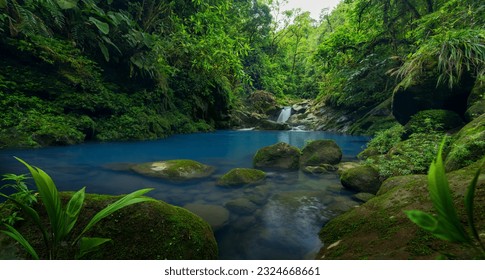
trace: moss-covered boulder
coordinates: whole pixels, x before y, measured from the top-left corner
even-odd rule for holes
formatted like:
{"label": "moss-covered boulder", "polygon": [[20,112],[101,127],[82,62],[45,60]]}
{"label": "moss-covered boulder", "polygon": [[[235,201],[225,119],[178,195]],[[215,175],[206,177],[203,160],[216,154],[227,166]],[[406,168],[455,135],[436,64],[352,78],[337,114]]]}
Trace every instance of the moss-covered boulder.
{"label": "moss-covered boulder", "polygon": [[304,167],[307,166],[319,166],[325,164],[335,165],[339,163],[342,157],[342,152],[340,148],[334,140],[323,139],[325,140],[318,140],[312,141],[305,146],[302,151],[302,154],[300,158],[300,166]]}
{"label": "moss-covered boulder", "polygon": [[260,170],[255,169],[243,168],[237,168],[231,170],[218,179],[216,184],[220,186],[227,186],[225,187],[235,186],[256,185],[263,182],[266,176],[266,173]]}
{"label": "moss-covered boulder", "polygon": [[[120,210],[102,220],[91,229],[85,236],[109,238],[113,241],[103,245],[101,249],[85,256],[88,259],[118,260],[122,259],[129,260],[139,259],[143,260],[168,259],[178,260],[199,259],[218,259],[218,248],[210,225],[201,218],[185,209],[171,205],[161,201],[155,201],[131,205]],[[119,196],[87,194],[78,222],[74,231],[79,232],[98,211],[120,198]],[[41,255],[45,256],[45,251],[41,250],[43,242],[41,234],[29,219],[16,225],[18,229]],[[68,251],[61,251],[60,258],[73,259],[76,252]],[[62,193],[62,199],[65,204],[73,193]],[[18,250],[17,258],[26,258],[29,256],[22,250]],[[45,211],[40,211],[42,220],[46,217]],[[0,247],[6,246],[3,241]]]}
{"label": "moss-covered boulder", "polygon": [[379,177],[379,173],[373,167],[369,166],[357,166],[359,167],[351,168],[342,172],[340,178],[342,185],[346,188],[359,192],[364,192],[374,194],[376,194],[380,187],[381,183]]}
{"label": "moss-covered boulder", "polygon": [[446,157],[445,165],[447,171],[457,170],[458,169],[468,165],[476,161],[485,155],[485,114],[483,114],[469,123],[458,132],[453,138],[454,140],[451,146],[451,150]]}
{"label": "moss-covered boulder", "polygon": [[477,81],[468,98],[467,106],[468,104],[467,110],[465,113],[465,117],[467,121],[470,121],[476,118],[485,113],[485,83],[478,81]]}
{"label": "moss-covered boulder", "polygon": [[428,133],[431,131],[447,131],[452,129],[463,125],[463,121],[461,117],[456,113],[452,111],[446,110],[427,110],[421,111],[411,117],[410,121],[405,125],[406,132],[409,136],[414,133]]}
{"label": "moss-covered boulder", "polygon": [[299,167],[300,155],[301,153],[299,149],[286,143],[281,142],[274,145],[264,147],[258,150],[253,159],[253,164],[256,168],[267,169],[294,170],[297,170]]}
{"label": "moss-covered boulder", "polygon": [[131,167],[132,170],[142,175],[170,180],[171,181],[184,181],[194,179],[198,179],[208,177],[214,172],[215,168],[192,160],[187,160],[183,159],[181,160],[172,160],[152,162],[137,164]]}
{"label": "moss-covered boulder", "polygon": [[358,162],[342,162],[338,164],[337,167],[338,168],[337,173],[340,175],[347,170],[360,166],[362,165]]}
{"label": "moss-covered boulder", "polygon": [[[390,188],[384,193],[370,200],[366,203],[332,220],[324,226],[320,233],[320,237],[324,245],[316,259],[435,259],[443,253],[460,258],[472,258],[473,251],[467,247],[463,247],[438,239],[421,229],[407,218],[404,211],[414,209],[432,213],[436,213],[433,208],[429,196],[426,175],[400,176],[394,187]],[[473,165],[447,174],[452,191],[454,203],[458,208],[458,214],[461,221],[466,222],[466,217],[463,200],[466,189],[478,167],[478,163]],[[475,200],[476,225],[479,232],[483,232],[485,225],[485,206],[483,202],[485,198],[485,169],[483,169],[478,182]]]}

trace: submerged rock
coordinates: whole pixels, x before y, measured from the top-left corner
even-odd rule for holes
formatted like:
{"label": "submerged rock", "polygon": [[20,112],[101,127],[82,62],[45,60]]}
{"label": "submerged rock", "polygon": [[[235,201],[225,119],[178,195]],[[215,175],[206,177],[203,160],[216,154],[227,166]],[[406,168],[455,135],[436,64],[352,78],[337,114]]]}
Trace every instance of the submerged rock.
{"label": "submerged rock", "polygon": [[225,206],[231,211],[237,214],[247,215],[252,213],[257,210],[258,206],[246,198],[238,198],[227,202]]}
{"label": "submerged rock", "polygon": [[364,192],[373,194],[377,193],[381,185],[379,174],[373,167],[369,166],[361,166],[349,169],[341,173],[340,179],[343,186],[349,189],[360,192]]}
{"label": "submerged rock", "polygon": [[184,208],[195,214],[199,216],[211,225],[212,229],[215,231],[223,227],[228,220],[230,215],[228,210],[223,207],[218,205],[196,204],[188,204],[183,206]]}
{"label": "submerged rock", "polygon": [[253,159],[253,163],[256,168],[271,169],[296,170],[299,168],[300,153],[299,149],[290,145],[286,143],[281,142],[274,145],[261,148],[256,154]]}
{"label": "submerged rock", "polygon": [[220,186],[234,186],[255,185],[263,182],[266,176],[266,173],[260,170],[255,169],[243,168],[237,168],[231,170],[220,178],[219,179],[216,184]]}
{"label": "submerged rock", "polygon": [[137,173],[143,175],[165,179],[173,181],[182,181],[209,177],[213,172],[214,172],[215,168],[192,160],[166,160],[168,161],[147,162],[149,163],[136,164],[130,168]]}

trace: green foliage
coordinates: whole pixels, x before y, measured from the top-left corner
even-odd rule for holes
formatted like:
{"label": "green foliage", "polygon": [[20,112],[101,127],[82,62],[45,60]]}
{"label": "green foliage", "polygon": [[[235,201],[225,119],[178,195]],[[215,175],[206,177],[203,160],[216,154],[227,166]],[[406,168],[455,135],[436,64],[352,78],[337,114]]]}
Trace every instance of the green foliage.
{"label": "green foliage", "polygon": [[376,149],[379,153],[383,154],[387,153],[390,149],[400,142],[404,133],[404,127],[398,124],[388,129],[377,132],[375,136],[368,142],[367,147],[370,148]]}
{"label": "green foliage", "polygon": [[437,214],[436,216],[417,210],[410,210],[405,212],[409,219],[425,230],[431,232],[434,236],[447,241],[463,244],[468,246],[475,250],[476,258],[485,258],[485,247],[477,231],[474,220],[474,198],[476,185],[482,169],[485,166],[482,164],[475,174],[468,188],[465,197],[465,208],[471,235],[466,230],[463,226],[457,213],[446,176],[442,157],[443,143],[435,161],[431,164],[428,175],[428,184],[430,197]]}
{"label": "green foliage", "polygon": [[405,127],[408,134],[417,133],[423,133],[441,131],[446,131],[463,125],[463,121],[459,115],[451,111],[441,110],[425,110],[419,112],[411,117],[410,121],[406,125]]}
{"label": "green foliage", "polygon": [[[4,174],[2,181],[12,181],[12,183],[5,184],[0,187],[0,191],[3,189],[10,188],[15,192],[9,196],[21,203],[29,206],[37,202],[37,198],[35,194],[29,189],[24,181],[29,177],[25,174],[18,175],[12,174]],[[23,219],[20,215],[20,208],[15,206],[15,204],[10,204],[4,203],[0,209],[6,208],[9,213],[6,217],[2,218],[1,222],[5,223],[12,226],[18,221]]]}
{"label": "green foliage", "polygon": [[[410,138],[404,141],[399,142],[393,145],[385,155],[372,156],[366,159],[366,164],[373,166],[377,169],[381,177],[386,178],[403,175],[416,174],[425,174],[429,165],[435,157],[439,147],[436,143],[443,138],[443,134],[426,134],[418,133],[410,136]],[[450,137],[446,137],[446,147],[448,147],[450,141]],[[383,150],[387,146],[382,146],[381,150]]]}
{"label": "green foliage", "polygon": [[[141,196],[152,189],[142,189],[129,194],[125,196],[98,212],[81,231],[77,236],[71,236],[82,209],[84,203],[85,191],[85,187],[80,190],[73,195],[65,207],[63,207],[57,188],[49,175],[39,168],[31,166],[22,160],[18,159],[21,162],[28,168],[33,178],[48,217],[49,225],[47,226],[43,223],[37,210],[14,196],[1,194],[4,197],[15,203],[27,215],[31,218],[39,229],[43,236],[44,244],[48,259],[55,259],[59,257],[60,250],[67,245],[69,250],[71,248],[78,248],[78,252],[75,257],[80,257],[96,249],[101,245],[109,241],[109,239],[86,237],[83,236],[99,221],[126,206],[142,202],[153,201],[153,199]],[[6,230],[0,231],[20,243],[35,260],[41,257],[20,232],[10,225],[6,225]]]}

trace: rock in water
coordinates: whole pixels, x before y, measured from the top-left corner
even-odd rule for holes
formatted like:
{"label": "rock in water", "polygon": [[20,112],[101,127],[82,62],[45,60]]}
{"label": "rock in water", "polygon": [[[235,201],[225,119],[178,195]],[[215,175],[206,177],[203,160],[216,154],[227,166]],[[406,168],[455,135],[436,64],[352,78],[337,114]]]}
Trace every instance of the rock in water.
{"label": "rock in water", "polygon": [[264,147],[257,151],[256,155],[254,156],[253,163],[256,168],[270,169],[291,170],[297,170],[299,167],[300,153],[301,153],[299,149],[290,145],[286,143],[281,142],[271,146]]}
{"label": "rock in water", "polygon": [[231,170],[225,174],[217,181],[217,185],[229,187],[230,186],[235,186],[256,185],[259,183],[263,182],[266,176],[265,172],[256,169],[242,168],[237,168]]}
{"label": "rock in water", "polygon": [[320,166],[326,164],[334,165],[339,163],[342,157],[342,152],[340,148],[335,141],[331,140],[316,140],[312,141],[303,148],[302,153],[300,160],[300,166],[304,167],[307,166]]}
{"label": "rock in water", "polygon": [[165,179],[172,181],[185,181],[187,180],[204,178],[208,177],[214,172],[215,168],[192,160],[169,160],[165,161],[161,161],[144,163],[135,165],[130,168],[138,174]]}
{"label": "rock in water", "polygon": [[364,192],[373,194],[377,193],[381,185],[379,174],[373,167],[369,166],[360,166],[358,167],[352,168],[342,172],[340,179],[343,186],[349,189],[354,190],[360,192]]}

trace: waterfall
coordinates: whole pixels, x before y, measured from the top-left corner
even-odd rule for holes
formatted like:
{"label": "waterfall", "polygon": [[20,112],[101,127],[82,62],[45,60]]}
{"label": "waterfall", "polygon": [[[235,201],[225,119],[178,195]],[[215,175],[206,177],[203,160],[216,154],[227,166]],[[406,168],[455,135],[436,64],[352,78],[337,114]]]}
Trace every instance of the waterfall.
{"label": "waterfall", "polygon": [[291,115],[292,107],[290,106],[285,106],[282,110],[277,120],[278,123],[284,123],[289,119]]}

